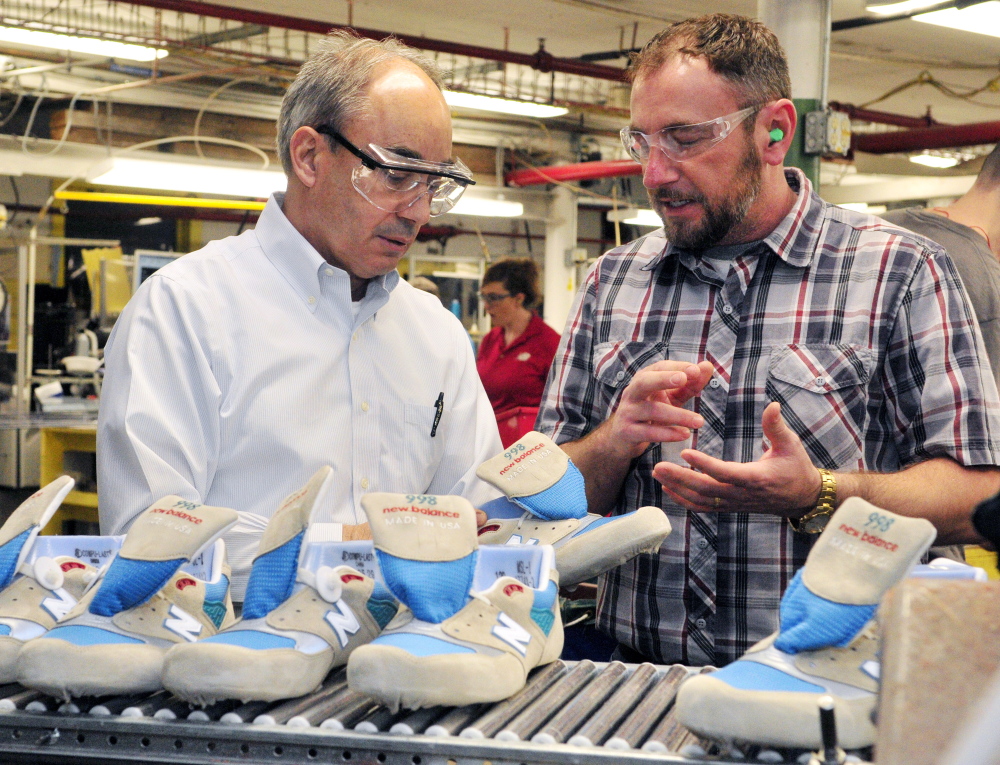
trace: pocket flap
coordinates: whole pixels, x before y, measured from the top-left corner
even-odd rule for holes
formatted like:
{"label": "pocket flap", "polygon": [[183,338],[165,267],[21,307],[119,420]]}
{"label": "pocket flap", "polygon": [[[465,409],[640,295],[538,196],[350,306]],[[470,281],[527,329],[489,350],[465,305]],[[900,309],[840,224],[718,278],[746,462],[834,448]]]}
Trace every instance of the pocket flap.
{"label": "pocket flap", "polygon": [[871,378],[872,354],[871,349],[845,344],[791,344],[775,352],[770,359],[768,370],[771,377],[809,391],[822,394],[864,384]]}
{"label": "pocket flap", "polygon": [[601,343],[594,348],[594,365],[595,375],[600,382],[613,387],[624,388],[636,373],[651,364],[667,358],[667,344],[663,342],[652,343],[640,341],[628,342],[619,342]]}

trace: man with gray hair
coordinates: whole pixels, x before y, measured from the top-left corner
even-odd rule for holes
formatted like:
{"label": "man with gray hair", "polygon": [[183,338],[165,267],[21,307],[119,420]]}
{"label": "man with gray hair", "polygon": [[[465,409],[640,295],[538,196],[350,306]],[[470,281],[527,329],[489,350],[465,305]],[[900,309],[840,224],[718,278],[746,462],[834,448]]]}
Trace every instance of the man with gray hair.
{"label": "man with gray hair", "polygon": [[284,496],[303,485],[322,464],[334,467],[333,490],[313,520],[332,523],[330,536],[351,539],[368,536],[359,508],[360,495],[370,491],[462,495],[477,505],[497,495],[475,477],[475,468],[501,449],[495,421],[477,374],[475,360],[461,324],[436,299],[401,280],[395,268],[428,218],[449,210],[472,181],[469,169],[452,157],[450,116],[433,62],[394,41],[374,42],[340,31],[329,36],[302,69],[283,100],[278,126],[278,150],[288,181],[286,193],[271,196],[254,231],[212,243],[158,271],[143,284],[118,321],[106,350],[107,368],[98,429],[100,512],[103,533],[121,534],[150,503],[167,494],[241,510],[241,521],[226,535],[234,576],[234,598],[240,601],[262,529]]}

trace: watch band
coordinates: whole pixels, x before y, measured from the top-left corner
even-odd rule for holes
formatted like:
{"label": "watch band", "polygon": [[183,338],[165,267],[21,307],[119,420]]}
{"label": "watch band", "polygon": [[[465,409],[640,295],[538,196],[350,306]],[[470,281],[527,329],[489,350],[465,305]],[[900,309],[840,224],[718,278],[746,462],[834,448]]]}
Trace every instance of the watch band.
{"label": "watch band", "polygon": [[794,531],[813,534],[821,533],[825,528],[836,507],[836,479],[832,471],[822,468],[818,469],[821,480],[821,487],[816,506],[798,519],[789,518],[789,523]]}

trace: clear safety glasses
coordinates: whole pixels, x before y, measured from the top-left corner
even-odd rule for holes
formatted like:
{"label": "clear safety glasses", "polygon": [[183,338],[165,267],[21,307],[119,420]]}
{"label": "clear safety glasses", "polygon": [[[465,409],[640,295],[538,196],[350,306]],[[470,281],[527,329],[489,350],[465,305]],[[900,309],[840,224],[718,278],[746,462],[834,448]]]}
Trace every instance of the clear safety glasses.
{"label": "clear safety glasses", "polygon": [[622,144],[634,160],[643,164],[648,161],[651,148],[659,148],[669,159],[680,162],[691,159],[705,152],[723,140],[740,124],[751,115],[758,111],[763,105],[755,105],[715,119],[699,123],[666,127],[653,134],[646,134],[629,127],[623,128],[620,132]]}
{"label": "clear safety glasses", "polygon": [[370,154],[354,145],[331,126],[322,125],[315,127],[316,131],[331,137],[359,159],[362,163],[352,172],[352,183],[359,194],[376,207],[387,212],[400,212],[410,207],[426,195],[430,195],[430,216],[437,216],[447,212],[457,203],[467,186],[474,184],[471,170],[459,159],[446,163],[432,162],[405,156],[373,144],[369,144]]}

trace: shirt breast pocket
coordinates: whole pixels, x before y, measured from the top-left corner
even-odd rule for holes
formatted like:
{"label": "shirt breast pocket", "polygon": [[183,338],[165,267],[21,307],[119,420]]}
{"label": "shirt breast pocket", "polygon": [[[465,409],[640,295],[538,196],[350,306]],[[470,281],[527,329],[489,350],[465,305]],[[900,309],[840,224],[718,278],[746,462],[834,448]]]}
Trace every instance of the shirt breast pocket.
{"label": "shirt breast pocket", "polygon": [[594,348],[593,361],[594,374],[598,381],[609,388],[611,392],[624,390],[636,374],[644,368],[658,361],[666,359],[667,346],[665,342],[650,343],[641,341],[625,342],[620,341],[599,344]]}
{"label": "shirt breast pocket", "polygon": [[830,468],[862,465],[864,437],[867,422],[868,384],[872,373],[873,357],[870,349],[844,344],[791,344],[773,352],[769,361],[766,387],[768,399],[782,404],[782,416],[800,438],[816,464]]}
{"label": "shirt breast pocket", "polygon": [[[422,492],[430,483],[440,463],[445,439],[444,434],[448,412],[444,411],[435,428],[437,408],[432,405],[407,402],[404,407],[403,437],[406,447],[400,450],[399,455],[405,464],[401,465],[398,475],[406,477],[407,485],[412,485],[415,491]],[[432,429],[436,433],[431,436]]]}

